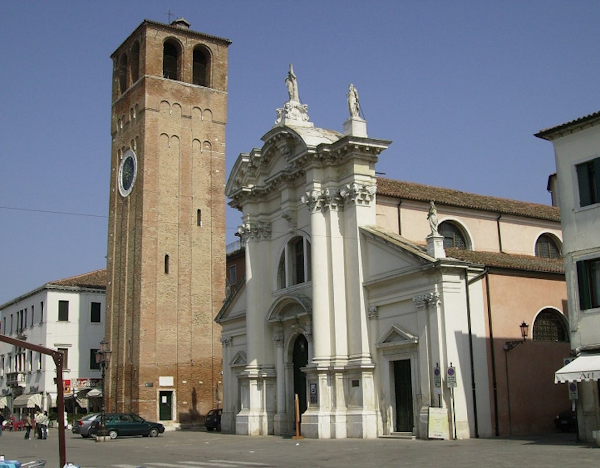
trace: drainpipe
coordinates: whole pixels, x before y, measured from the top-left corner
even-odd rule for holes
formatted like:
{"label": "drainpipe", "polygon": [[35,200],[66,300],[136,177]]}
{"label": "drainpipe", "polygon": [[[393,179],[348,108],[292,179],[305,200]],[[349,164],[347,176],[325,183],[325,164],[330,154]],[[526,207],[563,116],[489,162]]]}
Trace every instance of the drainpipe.
{"label": "drainpipe", "polygon": [[468,277],[468,269],[465,269],[465,286],[467,311],[468,331],[471,376],[472,386],[473,409],[474,413],[475,437],[479,439],[478,424],[477,399],[476,392],[476,388],[474,364],[473,340],[472,336],[471,317],[470,299],[469,286],[483,277],[485,273],[480,274],[470,280]]}
{"label": "drainpipe", "polygon": [[[483,274],[485,277],[486,290],[487,308],[488,322],[490,338],[490,352],[492,372],[493,393],[494,413],[495,435],[499,437],[499,426],[498,403],[497,386],[496,365],[495,360],[494,339],[492,322],[491,299],[489,281],[489,270],[486,268]],[[479,278],[475,277],[472,281]]]}
{"label": "drainpipe", "polygon": [[502,214],[499,214],[497,218],[497,230],[499,246],[499,252],[503,254],[502,238],[501,234],[500,221],[502,217]]}
{"label": "drainpipe", "polygon": [[401,213],[401,211],[402,200],[401,199],[398,203],[397,208],[397,212],[398,230],[398,234],[401,235],[402,235]]}

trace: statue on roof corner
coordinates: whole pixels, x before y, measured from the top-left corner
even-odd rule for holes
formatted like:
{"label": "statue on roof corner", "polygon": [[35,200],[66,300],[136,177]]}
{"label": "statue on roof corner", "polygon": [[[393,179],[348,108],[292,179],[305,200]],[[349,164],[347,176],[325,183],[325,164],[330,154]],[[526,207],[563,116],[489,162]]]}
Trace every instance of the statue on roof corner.
{"label": "statue on roof corner", "polygon": [[297,80],[293,70],[293,66],[290,62],[288,75],[285,81],[287,88],[289,96],[289,101],[294,101],[299,102],[299,96]]}
{"label": "statue on roof corner", "polygon": [[430,201],[430,206],[427,218],[429,221],[432,236],[436,236],[439,235],[438,230],[438,223],[437,210],[433,201]]}
{"label": "statue on roof corner", "polygon": [[360,106],[358,92],[352,83],[351,83],[349,87],[349,91],[347,95],[348,104],[348,108],[350,113],[350,118],[356,117],[360,117]]}

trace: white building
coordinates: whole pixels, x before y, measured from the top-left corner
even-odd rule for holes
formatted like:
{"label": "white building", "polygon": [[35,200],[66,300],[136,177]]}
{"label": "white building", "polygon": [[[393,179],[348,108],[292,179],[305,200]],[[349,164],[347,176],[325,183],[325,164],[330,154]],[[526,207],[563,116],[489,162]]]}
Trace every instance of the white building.
{"label": "white building", "polygon": [[[101,373],[94,356],[104,335],[105,309],[106,269],[73,277],[50,282],[26,294],[20,296],[0,306],[1,328],[3,334],[38,345],[63,351],[65,355],[63,374],[66,399],[75,397],[79,406],[87,409],[98,405],[97,399],[101,396]],[[49,411],[56,406],[57,390],[55,382],[56,370],[52,357],[0,342],[0,406],[6,414],[13,412],[18,415],[24,408],[38,408]],[[66,406],[73,408],[72,400]]]}
{"label": "white building", "polygon": [[557,174],[557,184],[559,189],[558,204],[561,210],[562,228],[564,237],[563,252],[568,293],[570,324],[571,346],[576,359],[556,373],[556,382],[577,382],[578,392],[572,392],[573,397],[577,396],[577,413],[580,437],[587,441],[592,441],[592,431],[600,429],[600,403],[599,390],[600,370],[600,112],[592,114],[539,132],[536,136],[552,142],[554,146]]}
{"label": "white building", "polygon": [[[405,436],[455,438],[500,435],[547,430],[564,397],[552,383],[552,376],[568,348],[564,302],[566,298],[562,261],[535,252],[561,251],[560,217],[556,208],[377,178],[375,172],[376,161],[391,142],[368,137],[367,126],[349,96],[350,117],[344,124],[344,133],[315,127],[308,119],[307,106],[299,102],[292,69],[287,79],[290,98],[278,112],[275,126],[263,136],[264,145],[238,157],[225,188],[231,205],[242,212],[242,225],[238,231],[245,248],[245,283],[232,288],[216,320],[223,328],[223,430],[250,435],[294,433],[295,394],[298,398],[302,435],[314,438],[369,438],[400,433]],[[529,322],[533,342],[517,347],[522,341],[519,323]]]}

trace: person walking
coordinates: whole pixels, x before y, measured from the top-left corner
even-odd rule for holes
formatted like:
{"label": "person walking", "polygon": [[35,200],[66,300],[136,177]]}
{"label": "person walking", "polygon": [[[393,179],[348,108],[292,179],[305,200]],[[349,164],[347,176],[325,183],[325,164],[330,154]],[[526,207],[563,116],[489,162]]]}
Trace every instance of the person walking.
{"label": "person walking", "polygon": [[43,414],[38,410],[36,410],[34,419],[35,425],[35,432],[37,435],[37,439],[42,439],[42,422]]}
{"label": "person walking", "polygon": [[43,440],[47,439],[47,430],[49,422],[49,417],[48,419],[47,411],[45,411],[40,415],[41,429],[41,435]]}
{"label": "person walking", "polygon": [[26,420],[26,431],[24,439],[26,440],[30,440],[31,439],[30,435],[33,424],[31,417],[28,413],[26,416],[25,422]]}

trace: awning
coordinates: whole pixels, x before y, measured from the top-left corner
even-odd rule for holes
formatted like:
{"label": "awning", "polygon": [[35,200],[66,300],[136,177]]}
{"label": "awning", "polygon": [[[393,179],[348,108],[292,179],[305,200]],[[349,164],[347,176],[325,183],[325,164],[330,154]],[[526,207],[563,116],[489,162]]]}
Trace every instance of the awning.
{"label": "awning", "polygon": [[12,404],[13,408],[16,407],[20,407],[33,408],[37,407],[41,408],[42,404],[42,394],[28,394],[26,395],[21,395],[15,398]]}
{"label": "awning", "polygon": [[7,405],[7,400],[6,396],[1,396],[0,399],[0,409],[4,409]]}
{"label": "awning", "polygon": [[588,381],[595,381],[600,379],[600,354],[583,355],[582,354],[562,368],[555,372],[555,383],[577,382]]}
{"label": "awning", "polygon": [[87,397],[101,397],[102,395],[102,391],[98,389],[92,389],[87,393]]}

